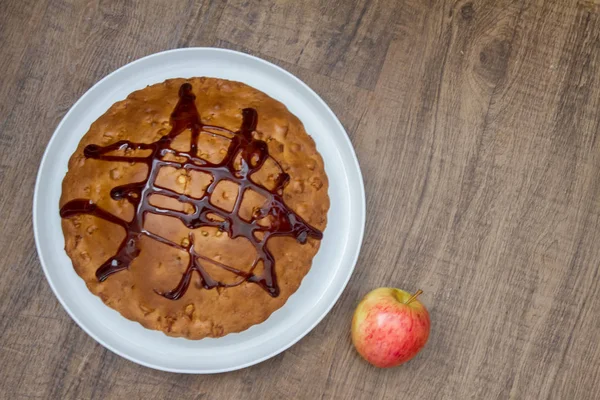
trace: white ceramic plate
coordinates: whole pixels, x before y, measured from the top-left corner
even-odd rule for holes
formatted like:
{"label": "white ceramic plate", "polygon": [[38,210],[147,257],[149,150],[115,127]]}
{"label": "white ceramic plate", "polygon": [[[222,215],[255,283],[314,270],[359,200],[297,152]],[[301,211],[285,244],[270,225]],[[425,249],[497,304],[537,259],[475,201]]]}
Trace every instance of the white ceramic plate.
{"label": "white ceramic plate", "polygon": [[[217,373],[243,368],[265,360],[285,350],[306,335],[330,310],[344,289],[353,271],[362,241],[365,218],[365,194],[360,169],[351,144],[344,129],[332,111],[316,93],[292,74],[266,61],[243,53],[213,48],[189,48],[162,52],[135,61],[108,75],[84,94],[69,111],[58,126],[48,145],[40,166],[35,189],[33,209],[34,234],[42,268],[58,300],[79,326],[103,346],[132,361],[155,369],[186,373]],[[195,76],[217,77],[244,82],[264,92],[283,103],[304,123],[306,130],[314,139],[323,158],[330,185],[329,190],[331,205],[323,241],[312,267],[296,293],[264,322],[245,331],[216,339],[191,340],[168,337],[161,332],[149,330],[121,316],[89,292],[83,281],[75,272],[65,250],[58,209],[62,180],[67,170],[68,159],[91,124],[113,104],[134,91],[169,78]]]}

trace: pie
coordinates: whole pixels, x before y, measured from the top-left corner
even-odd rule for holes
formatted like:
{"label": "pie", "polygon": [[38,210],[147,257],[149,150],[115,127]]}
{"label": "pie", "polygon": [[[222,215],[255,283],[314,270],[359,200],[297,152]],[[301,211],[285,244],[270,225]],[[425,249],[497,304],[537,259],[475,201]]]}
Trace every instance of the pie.
{"label": "pie", "polygon": [[260,91],[240,82],[203,77],[171,79],[131,93],[125,100],[117,102],[92,124],[70,159],[59,205],[66,250],[76,272],[85,282],[90,291],[127,318],[168,335],[198,339],[242,331],[265,320],[295,292],[308,272],[320,245],[329,207],[328,182],[322,159],[301,121],[281,103]]}

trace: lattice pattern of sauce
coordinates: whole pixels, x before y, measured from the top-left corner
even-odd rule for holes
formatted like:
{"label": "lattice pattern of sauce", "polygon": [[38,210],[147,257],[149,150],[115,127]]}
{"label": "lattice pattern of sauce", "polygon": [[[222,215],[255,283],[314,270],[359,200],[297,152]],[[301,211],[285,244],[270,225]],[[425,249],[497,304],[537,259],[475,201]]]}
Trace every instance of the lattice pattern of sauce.
{"label": "lattice pattern of sauce", "polygon": [[[102,282],[114,273],[127,269],[140,252],[138,244],[141,237],[146,236],[189,254],[188,266],[176,288],[164,293],[155,291],[168,299],[176,300],[182,297],[188,289],[194,271],[198,271],[203,288],[230,287],[238,285],[246,281],[258,284],[272,296],[278,296],[279,290],[276,278],[274,258],[267,247],[269,239],[276,236],[291,236],[304,245],[308,237],[322,240],[322,233],[310,225],[283,202],[283,189],[289,180],[289,175],[281,170],[274,187],[270,190],[252,179],[252,174],[259,170],[270,156],[266,142],[252,138],[252,132],[256,130],[258,115],[254,109],[247,108],[242,111],[243,121],[237,133],[221,127],[202,124],[197,108],[191,84],[185,83],[179,88],[179,100],[171,116],[172,131],[155,142],[146,144],[127,141],[120,141],[107,146],[89,145],[84,148],[84,157],[115,162],[143,163],[148,166],[148,174],[145,180],[115,187],[109,192],[113,200],[125,199],[134,206],[135,214],[132,220],[128,222],[104,210],[89,200],[79,199],[69,201],[60,210],[61,217],[67,218],[83,214],[92,215],[123,227],[126,234],[115,255],[103,263],[96,271],[97,279]],[[144,220],[147,213],[176,217],[191,229],[203,227],[215,227],[228,233],[230,238],[244,237],[254,245],[257,255],[249,271],[244,272],[201,255],[194,243],[194,236],[191,232],[185,245],[178,244],[144,229]],[[159,186],[155,182],[160,169],[168,166],[189,171],[198,171],[210,174],[213,178],[201,198],[196,198]],[[198,156],[198,137],[206,129],[215,132],[221,132],[230,141],[226,156],[218,163],[212,163]],[[238,185],[238,195],[231,212],[211,204],[210,198],[217,185],[223,181],[232,181]],[[257,210],[249,221],[240,217],[239,212],[245,191],[251,189],[267,199],[263,206]],[[194,212],[190,214],[151,205],[148,198],[153,195],[163,195],[194,206]],[[213,279],[202,266],[202,262],[211,263],[238,276],[239,280],[228,284]],[[170,146],[176,136],[189,129],[191,133],[190,151],[173,150]],[[116,150],[151,150],[150,154],[144,157],[109,155]],[[262,262],[264,272],[259,275],[254,274],[255,267]],[[269,227],[257,222],[269,216]],[[184,162],[164,160],[169,154]],[[241,164],[235,168],[236,159]],[[214,214],[221,219],[210,218]]]}

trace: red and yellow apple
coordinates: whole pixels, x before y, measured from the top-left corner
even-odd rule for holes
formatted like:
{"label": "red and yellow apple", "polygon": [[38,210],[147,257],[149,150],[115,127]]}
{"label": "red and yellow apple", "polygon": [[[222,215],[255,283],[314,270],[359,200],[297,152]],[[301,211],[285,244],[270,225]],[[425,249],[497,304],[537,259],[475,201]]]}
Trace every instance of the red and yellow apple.
{"label": "red and yellow apple", "polygon": [[430,329],[430,318],[427,310],[417,298],[423,291],[419,290],[414,294],[395,288],[378,288],[368,293],[357,306],[353,317],[351,331],[353,344],[360,355],[372,365],[383,368],[397,366],[413,358],[424,346],[428,340]]}

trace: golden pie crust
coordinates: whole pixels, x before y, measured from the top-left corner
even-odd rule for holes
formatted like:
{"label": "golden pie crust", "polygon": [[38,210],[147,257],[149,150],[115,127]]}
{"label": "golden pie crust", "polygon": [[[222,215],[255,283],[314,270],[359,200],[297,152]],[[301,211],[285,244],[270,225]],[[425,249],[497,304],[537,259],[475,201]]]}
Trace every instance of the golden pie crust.
{"label": "golden pie crust", "polygon": [[[178,92],[182,84],[189,83],[196,97],[195,104],[203,124],[223,127],[235,132],[241,127],[243,108],[254,108],[259,116],[257,126],[252,136],[267,143],[270,158],[253,177],[263,186],[269,189],[283,169],[291,178],[283,190],[284,203],[314,228],[324,231],[329,207],[328,182],[322,159],[301,121],[282,104],[262,92],[242,83],[204,77],[187,79],[171,79],[131,93],[125,100],[117,102],[92,124],[69,161],[68,171],[63,181],[60,207],[74,199],[87,199],[127,222],[134,217],[134,206],[125,200],[113,200],[109,193],[114,187],[144,180],[149,172],[146,164],[101,160],[84,157],[84,148],[91,144],[105,146],[124,140],[151,144],[171,130],[170,116],[179,100]],[[175,301],[159,295],[177,287],[188,264],[188,253],[159,242],[149,237],[142,237],[139,242],[140,252],[127,269],[113,274],[101,283],[96,276],[97,268],[115,254],[126,233],[122,227],[91,215],[79,215],[61,219],[66,250],[78,275],[85,281],[89,290],[125,317],[151,329],[160,330],[168,335],[197,339],[223,336],[229,333],[242,331],[265,320],[285,303],[298,288],[311,266],[312,260],[319,248],[320,241],[309,237],[304,245],[292,237],[271,237],[267,245],[275,260],[275,270],[280,293],[274,298],[258,284],[245,281],[237,286],[206,289],[199,284],[200,276],[194,272],[187,292]],[[147,213],[143,228],[176,243],[187,244],[190,232],[196,248],[200,248],[203,256],[242,271],[249,271],[257,252],[246,238],[230,239],[227,234],[214,227],[188,228],[177,218]],[[212,178],[209,174],[162,166],[154,183],[162,187],[194,197],[201,197]],[[212,162],[220,162],[230,139],[204,131],[198,138],[199,157]],[[211,204],[230,211],[238,194],[237,184],[230,182],[221,182],[210,197]],[[256,192],[247,192],[242,201],[240,215],[249,217],[266,199]],[[205,270],[216,280],[229,284],[237,282],[240,277],[214,264],[203,263]],[[190,204],[155,194],[150,201],[153,205],[189,213]],[[175,139],[171,147],[187,151],[192,133],[184,132]],[[117,150],[115,155],[143,156],[143,150]]]}

